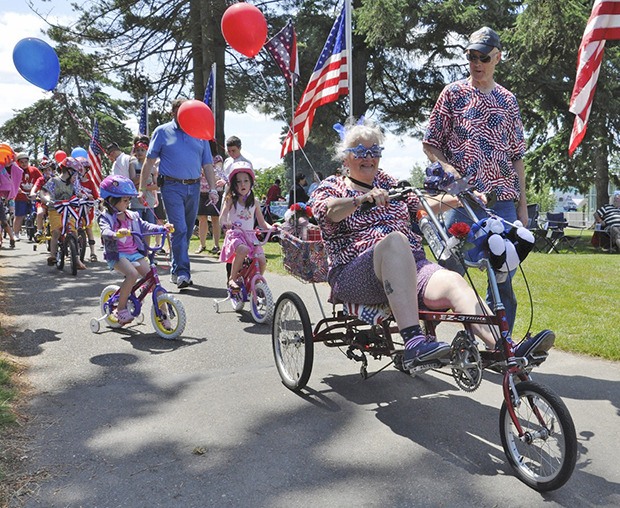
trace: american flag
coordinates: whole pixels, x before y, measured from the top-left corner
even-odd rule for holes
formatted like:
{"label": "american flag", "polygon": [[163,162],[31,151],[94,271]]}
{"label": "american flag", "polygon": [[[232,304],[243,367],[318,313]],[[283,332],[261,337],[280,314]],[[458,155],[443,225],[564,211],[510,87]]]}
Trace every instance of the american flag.
{"label": "american flag", "polygon": [[288,134],[283,143],[281,153],[282,158],[289,152],[304,147],[312,125],[316,109],[320,106],[337,100],[340,95],[348,94],[348,80],[347,61],[349,53],[346,47],[345,30],[346,17],[345,6],[333,26],[320,56],[294,115],[292,129]]}
{"label": "american flag", "polygon": [[145,95],[141,107],[140,111],[139,128],[139,135],[148,135],[148,97],[149,96]]}
{"label": "american flag", "polygon": [[88,151],[88,157],[91,167],[91,177],[96,186],[99,187],[102,180],[102,169],[101,154],[102,152],[100,144],[99,133],[98,120],[95,119],[92,136]]}
{"label": "american flag", "polygon": [[585,136],[587,125],[601,65],[606,40],[620,39],[620,0],[596,0],[594,4],[578,51],[576,80],[570,102],[569,111],[576,115],[569,145],[569,155],[572,155]]}
{"label": "american flag", "polygon": [[290,19],[285,27],[264,45],[276,62],[282,72],[290,87],[294,86],[297,82],[299,78],[299,70],[297,44],[297,40],[296,35],[292,21]]}
{"label": "american flag", "polygon": [[215,86],[215,67],[212,67],[209,77],[204,96],[204,103],[214,112],[214,100],[215,96],[214,92]]}

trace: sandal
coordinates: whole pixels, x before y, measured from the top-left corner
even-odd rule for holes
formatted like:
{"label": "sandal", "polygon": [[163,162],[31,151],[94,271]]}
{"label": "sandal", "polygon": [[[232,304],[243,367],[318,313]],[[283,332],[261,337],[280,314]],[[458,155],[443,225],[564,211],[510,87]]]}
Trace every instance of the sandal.
{"label": "sandal", "polygon": [[228,289],[233,293],[238,293],[240,290],[240,288],[238,284],[233,280],[229,280],[228,285]]}
{"label": "sandal", "polygon": [[97,254],[92,254],[90,257],[90,261],[93,262],[97,262],[98,260],[97,256],[95,255]]}
{"label": "sandal", "polygon": [[214,246],[209,252],[213,254],[219,254],[220,252],[220,248],[218,246]]}
{"label": "sandal", "polygon": [[195,252],[195,254],[199,254],[205,251],[206,251],[206,246],[200,246]]}
{"label": "sandal", "polygon": [[47,265],[50,266],[54,266],[56,263],[56,258],[53,256],[49,256],[47,259]]}

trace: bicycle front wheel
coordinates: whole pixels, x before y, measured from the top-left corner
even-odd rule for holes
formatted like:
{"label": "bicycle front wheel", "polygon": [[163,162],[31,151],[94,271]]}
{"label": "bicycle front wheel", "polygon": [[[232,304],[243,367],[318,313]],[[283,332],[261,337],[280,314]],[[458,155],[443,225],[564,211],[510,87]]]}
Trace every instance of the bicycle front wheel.
{"label": "bicycle front wheel", "polygon": [[186,325],[186,313],[183,304],[177,298],[170,294],[165,293],[158,296],[157,301],[158,312],[154,306],[152,309],[151,316],[152,324],[158,335],[165,339],[176,339],[182,334]]}
{"label": "bicycle front wheel", "polygon": [[500,412],[500,434],[503,447],[509,462],[519,479],[532,488],[541,492],[554,490],[565,484],[571,476],[575,466],[577,454],[577,440],[574,424],[567,408],[561,399],[548,388],[532,381],[526,381],[516,385],[516,390],[520,400],[517,405],[512,402],[516,416],[525,434],[520,438],[516,428],[509,414],[506,400],[502,405]]}
{"label": "bicycle front wheel", "polygon": [[79,258],[78,247],[76,237],[71,234],[65,238],[65,243],[67,247],[70,260],[71,274],[75,276],[77,275],[78,269]]}
{"label": "bicycle front wheel", "polygon": [[296,293],[286,292],[279,297],[275,309],[272,330],[272,344],[275,362],[280,376],[284,385],[292,391],[299,391],[305,387],[309,379],[313,364],[313,339],[311,325],[307,310],[302,300]]}
{"label": "bicycle front wheel", "polygon": [[86,232],[84,229],[79,229],[78,232],[77,241],[80,261],[82,262],[84,261],[88,243]]}
{"label": "bicycle front wheel", "polygon": [[269,287],[264,281],[258,281],[255,285],[251,295],[251,313],[255,322],[259,324],[269,322],[273,314],[273,308],[274,306],[273,297]]}

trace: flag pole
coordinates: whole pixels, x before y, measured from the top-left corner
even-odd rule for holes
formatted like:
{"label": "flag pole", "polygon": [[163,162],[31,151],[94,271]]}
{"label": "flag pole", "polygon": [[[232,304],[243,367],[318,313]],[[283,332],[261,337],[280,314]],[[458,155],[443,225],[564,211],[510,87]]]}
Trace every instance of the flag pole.
{"label": "flag pole", "polygon": [[145,104],[145,120],[146,118],[145,125],[145,135],[148,136],[149,134],[149,129],[148,114],[149,116],[148,107],[148,94],[145,94],[145,100],[144,98]]}
{"label": "flag pole", "polygon": [[[213,76],[213,96],[212,100],[214,120],[216,113],[217,85],[217,63],[213,61],[211,68],[211,72]],[[216,134],[217,126],[216,122],[214,122],[214,140]]]}
{"label": "flag pole", "polygon": [[[293,144],[294,142],[292,153],[292,170],[293,180],[292,184],[293,194],[293,202],[295,203],[297,202],[296,189],[296,149],[295,147],[296,139],[294,136],[293,140]],[[290,80],[291,98],[291,109],[292,115],[291,126],[294,122],[295,109],[294,100],[294,90],[293,79]]]}
{"label": "flag pole", "polygon": [[353,100],[352,71],[352,0],[345,0],[345,35],[347,55],[347,73],[349,105],[349,118],[353,120]]}

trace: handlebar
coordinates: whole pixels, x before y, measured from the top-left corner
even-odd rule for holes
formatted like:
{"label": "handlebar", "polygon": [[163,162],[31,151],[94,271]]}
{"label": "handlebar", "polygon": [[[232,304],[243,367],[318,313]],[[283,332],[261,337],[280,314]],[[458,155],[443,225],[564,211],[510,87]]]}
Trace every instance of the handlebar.
{"label": "handlebar", "polygon": [[134,231],[119,231],[121,230],[115,232],[115,238],[123,238],[131,235],[136,236],[142,239],[148,236],[161,236],[161,240],[156,246],[151,246],[145,245],[149,251],[155,252],[160,250],[164,247],[166,239],[170,233],[174,232],[174,229],[170,230],[171,231],[165,230],[162,232],[152,232],[142,233]]}
{"label": "handlebar", "polygon": [[[257,228],[252,230],[246,230],[242,229],[241,224],[233,223],[230,228],[231,231],[237,231],[242,232],[251,243],[256,247],[265,245],[269,240],[273,236],[279,234],[280,228],[274,225],[270,228],[266,229]],[[266,233],[265,238],[261,241],[252,239],[248,239],[247,236],[250,233]]]}

